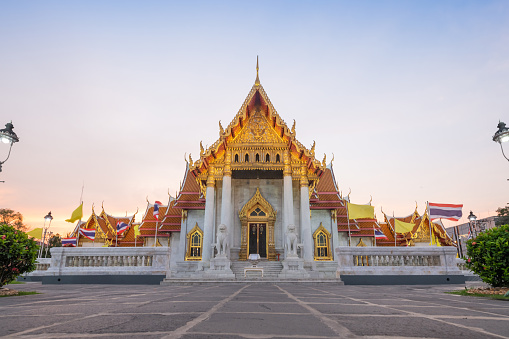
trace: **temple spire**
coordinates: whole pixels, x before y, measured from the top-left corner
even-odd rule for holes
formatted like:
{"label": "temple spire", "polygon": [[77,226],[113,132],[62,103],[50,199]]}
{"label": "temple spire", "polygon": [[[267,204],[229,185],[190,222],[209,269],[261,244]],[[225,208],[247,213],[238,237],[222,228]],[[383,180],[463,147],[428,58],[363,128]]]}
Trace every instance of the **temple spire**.
{"label": "temple spire", "polygon": [[255,84],[256,86],[260,86],[259,74],[259,70],[258,55],[257,57],[256,72],[256,77]]}

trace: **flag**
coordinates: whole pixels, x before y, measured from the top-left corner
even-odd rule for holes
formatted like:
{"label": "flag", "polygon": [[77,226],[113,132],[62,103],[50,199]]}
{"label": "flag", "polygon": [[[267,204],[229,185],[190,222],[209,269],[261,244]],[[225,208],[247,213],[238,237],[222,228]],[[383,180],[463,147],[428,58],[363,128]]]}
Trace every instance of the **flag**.
{"label": "flag", "polygon": [[349,217],[349,219],[360,219],[365,218],[374,219],[374,207],[370,205],[359,205],[348,203],[347,204],[348,211]]}
{"label": "flag", "polygon": [[162,204],[161,202],[157,201],[156,200],[154,204],[153,215],[156,220],[158,220],[159,216],[159,209]]}
{"label": "flag", "polygon": [[26,233],[27,235],[38,239],[42,239],[43,228],[36,228],[35,229]]}
{"label": "flag", "polygon": [[404,233],[411,232],[413,229],[415,225],[412,223],[403,222],[399,220],[394,218],[395,224],[395,229],[396,233]]}
{"label": "flag", "polygon": [[93,241],[95,240],[95,234],[96,230],[94,229],[90,229],[80,228],[78,233]]}
{"label": "flag", "polygon": [[73,223],[76,221],[81,219],[83,215],[82,206],[83,208],[83,203],[81,203],[80,206],[73,211],[70,219],[67,219],[64,221],[68,222]]}
{"label": "flag", "polygon": [[463,204],[450,204],[432,203],[428,203],[428,210],[429,216],[431,220],[438,219],[440,218],[454,221],[458,221],[462,216],[462,210]]}
{"label": "flag", "polygon": [[129,225],[123,222],[119,221],[116,226],[117,230],[117,235],[120,235],[127,230],[128,226]]}
{"label": "flag", "polygon": [[141,233],[139,229],[139,225],[135,225],[134,228],[134,236],[137,237],[139,235],[141,235]]}
{"label": "flag", "polygon": [[378,239],[387,239],[387,237],[379,230],[375,229],[374,232],[375,238]]}
{"label": "flag", "polygon": [[73,238],[62,238],[61,240],[63,248],[64,247],[76,247],[76,237],[71,237]]}

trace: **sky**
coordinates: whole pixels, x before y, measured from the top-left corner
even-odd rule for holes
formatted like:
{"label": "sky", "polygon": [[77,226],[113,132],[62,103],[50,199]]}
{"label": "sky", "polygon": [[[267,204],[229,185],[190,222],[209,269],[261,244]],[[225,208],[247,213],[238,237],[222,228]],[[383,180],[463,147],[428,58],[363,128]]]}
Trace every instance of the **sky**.
{"label": "sky", "polygon": [[[372,200],[379,221],[383,218],[381,210],[390,215],[403,216],[413,213],[417,202],[420,214],[424,212],[426,201],[464,204],[462,224],[471,210],[480,218],[495,215],[496,209],[509,203],[509,162],[503,158],[499,145],[491,140],[499,120],[509,122],[509,1],[242,1],[0,1],[0,125],[12,121],[19,140],[0,174],[0,208],[9,208],[22,213],[29,228],[42,227],[48,210],[54,217],[50,230],[64,235],[74,227],[65,221],[79,204],[83,185],[84,218],[90,216],[93,203],[98,214],[102,204],[108,214],[119,216],[139,211],[135,220],[140,220],[148,200],[168,201],[168,191],[174,196],[184,175],[186,153],[198,158],[200,141],[209,146],[219,138],[218,120],[226,127],[242,105],[256,78],[256,55],[260,59],[260,81],[280,116],[291,126],[295,118],[297,139],[309,148],[315,140],[317,159],[332,158],[336,180],[344,196],[350,192],[351,202],[363,204]],[[6,157],[9,149],[5,144],[0,145],[0,161]]]}

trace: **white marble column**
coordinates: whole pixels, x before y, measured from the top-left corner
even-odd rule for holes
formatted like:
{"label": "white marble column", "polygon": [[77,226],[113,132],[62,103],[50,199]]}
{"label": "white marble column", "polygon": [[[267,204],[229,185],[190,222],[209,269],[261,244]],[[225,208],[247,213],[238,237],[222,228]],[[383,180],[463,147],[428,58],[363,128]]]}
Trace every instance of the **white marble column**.
{"label": "white marble column", "polygon": [[331,210],[331,224],[332,244],[330,244],[330,249],[333,256],[334,261],[335,260],[337,255],[335,252],[335,248],[339,246],[339,239],[337,221],[337,214],[336,210]]}
{"label": "white marble column", "polygon": [[310,220],[309,188],[309,184],[307,176],[307,168],[304,164],[301,168],[301,174],[300,183],[301,189],[300,196],[301,226],[300,230],[301,242],[304,246],[304,258],[305,262],[314,262],[314,247],[311,229]]}
{"label": "white marble column", "polygon": [[284,202],[283,211],[283,219],[284,223],[283,228],[283,233],[285,233],[289,224],[294,225],[294,219],[293,196],[292,177],[292,173],[290,163],[290,155],[286,151],[283,157],[284,161],[284,173],[283,171],[284,179],[284,183],[283,198]]}
{"label": "white marble column", "polygon": [[222,200],[221,203],[221,222],[219,223],[226,225],[230,244],[232,244],[233,236],[233,230],[231,220],[232,209],[231,194],[231,174],[232,176],[231,167],[231,150],[227,149],[225,155],[225,164],[223,172]]}
{"label": "white marble column", "polygon": [[203,239],[202,261],[206,262],[210,261],[212,253],[212,247],[211,245],[214,241],[213,237],[214,221],[215,199],[215,183],[213,175],[214,171],[214,167],[209,167],[209,175],[207,181],[206,195],[205,210],[203,232],[204,232]]}

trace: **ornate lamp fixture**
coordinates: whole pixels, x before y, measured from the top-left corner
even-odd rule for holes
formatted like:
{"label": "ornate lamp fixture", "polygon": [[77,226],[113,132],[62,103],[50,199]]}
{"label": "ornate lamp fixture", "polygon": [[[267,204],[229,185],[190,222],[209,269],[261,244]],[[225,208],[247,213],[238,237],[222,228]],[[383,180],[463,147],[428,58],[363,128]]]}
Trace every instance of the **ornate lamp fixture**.
{"label": "ornate lamp fixture", "polygon": [[13,130],[13,126],[12,122],[5,124],[5,128],[0,130],[0,139],[3,143],[10,144],[9,152],[6,159],[4,161],[0,161],[0,173],[2,170],[2,165],[7,161],[9,157],[11,152],[12,146],[14,143],[19,141],[19,139],[16,134]]}
{"label": "ornate lamp fixture", "polygon": [[509,159],[505,154],[503,148],[502,143],[507,142],[509,141],[509,128],[507,128],[505,123],[504,122],[500,122],[497,126],[498,130],[496,132],[493,137],[493,141],[497,142],[500,144],[503,156],[509,161]]}

